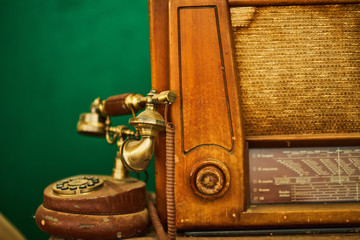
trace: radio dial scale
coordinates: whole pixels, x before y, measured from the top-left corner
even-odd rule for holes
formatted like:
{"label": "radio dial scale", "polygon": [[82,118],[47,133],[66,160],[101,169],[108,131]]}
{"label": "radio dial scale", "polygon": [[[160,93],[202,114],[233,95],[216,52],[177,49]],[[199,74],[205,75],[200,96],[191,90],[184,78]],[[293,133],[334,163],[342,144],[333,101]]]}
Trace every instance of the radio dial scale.
{"label": "radio dial scale", "polygon": [[283,203],[336,202],[358,202],[360,199],[360,146],[352,146],[350,147],[321,147],[287,148],[257,148],[249,149],[250,203],[255,204]]}

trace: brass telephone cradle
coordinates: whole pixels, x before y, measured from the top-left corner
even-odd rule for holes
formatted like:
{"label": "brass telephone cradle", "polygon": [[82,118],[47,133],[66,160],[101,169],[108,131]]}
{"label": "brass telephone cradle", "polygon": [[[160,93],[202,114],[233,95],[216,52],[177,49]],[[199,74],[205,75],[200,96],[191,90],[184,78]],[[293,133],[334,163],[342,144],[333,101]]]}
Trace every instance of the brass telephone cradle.
{"label": "brass telephone cradle", "polygon": [[[80,119],[77,128],[79,133],[87,135],[98,136],[106,136],[107,141],[110,145],[116,142],[119,150],[118,155],[113,172],[113,177],[117,179],[122,178],[122,170],[119,160],[125,165],[127,169],[133,172],[139,172],[143,171],[148,167],[151,158],[154,152],[154,139],[160,131],[165,129],[165,120],[157,110],[158,104],[173,103],[176,99],[176,94],[172,91],[165,91],[158,94],[155,90],[151,90],[146,97],[139,94],[127,94],[111,97],[103,101],[99,98],[95,99],[91,106],[90,113],[84,113],[80,115]],[[129,120],[129,124],[135,128],[135,132],[130,130],[125,126],[121,126],[111,127],[110,116],[114,116],[132,113],[133,117]],[[136,117],[134,113],[145,106],[145,110]]]}
{"label": "brass telephone cradle", "polygon": [[[176,94],[172,91],[165,91],[157,94],[156,90],[151,90],[149,94],[145,97],[139,94],[127,94],[111,97],[104,101],[101,101],[100,98],[95,99],[91,106],[90,113],[84,113],[80,115],[80,119],[77,128],[79,133],[87,135],[106,136],[107,143],[112,144],[116,142],[119,149],[118,155],[113,172],[113,177],[117,179],[122,178],[122,169],[120,159],[127,169],[133,172],[139,172],[143,171],[148,167],[151,158],[154,152],[154,139],[157,134],[165,129],[165,120],[157,110],[158,104],[173,103],[176,98]],[[124,126],[111,127],[110,116],[122,115],[132,113],[133,117],[129,120],[129,124],[135,128],[135,132]],[[134,112],[144,107],[146,109],[136,117]]]}
{"label": "brass telephone cradle", "polygon": [[[124,94],[110,97],[103,101],[99,98],[95,99],[91,105],[90,112],[81,114],[77,127],[78,132],[85,135],[105,137],[109,144],[117,144],[118,150],[115,160],[112,176],[80,175],[60,180],[48,186],[44,191],[43,203],[38,209],[35,216],[36,222],[40,229],[54,236],[70,239],[120,239],[139,235],[145,232],[149,224],[149,215],[146,206],[147,202],[145,182],[129,177],[128,170],[135,172],[140,172],[146,169],[154,152],[154,140],[159,132],[165,130],[165,120],[157,110],[158,104],[171,104],[176,100],[176,94],[172,91],[166,91],[159,93],[152,89],[145,97],[139,94]],[[110,117],[126,114],[133,114],[128,123],[136,129],[131,131],[127,126],[112,126]],[[136,112],[144,108],[146,109],[135,117]]]}

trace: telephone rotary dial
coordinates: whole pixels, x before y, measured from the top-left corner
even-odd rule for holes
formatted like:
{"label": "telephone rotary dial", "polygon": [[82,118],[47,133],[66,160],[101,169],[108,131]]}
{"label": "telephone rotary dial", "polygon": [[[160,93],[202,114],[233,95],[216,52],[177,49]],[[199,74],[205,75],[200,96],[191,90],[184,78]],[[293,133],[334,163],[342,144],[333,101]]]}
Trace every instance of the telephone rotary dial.
{"label": "telephone rotary dial", "polygon": [[95,190],[99,189],[104,186],[103,185],[103,181],[104,182],[102,178],[90,176],[80,176],[71,178],[61,180],[55,183],[54,183],[52,188],[54,194],[67,195],[74,195],[88,193]]}

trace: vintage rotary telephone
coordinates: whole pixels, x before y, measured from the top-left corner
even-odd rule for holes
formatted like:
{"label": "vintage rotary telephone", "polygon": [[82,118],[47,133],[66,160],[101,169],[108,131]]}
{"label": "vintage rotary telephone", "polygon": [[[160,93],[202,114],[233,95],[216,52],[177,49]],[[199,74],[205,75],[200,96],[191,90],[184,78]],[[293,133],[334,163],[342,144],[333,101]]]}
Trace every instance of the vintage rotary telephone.
{"label": "vintage rotary telephone", "polygon": [[[40,229],[54,236],[73,239],[120,239],[139,235],[146,231],[149,224],[145,183],[136,179],[129,177],[128,170],[135,172],[140,172],[146,169],[154,152],[154,139],[160,131],[165,129],[165,120],[157,110],[158,104],[171,104],[176,100],[176,94],[172,91],[166,91],[159,93],[152,89],[145,97],[139,94],[124,94],[110,97],[103,101],[99,98],[95,99],[91,105],[90,112],[81,114],[77,127],[78,132],[85,135],[106,137],[107,142],[111,144],[117,142],[118,150],[112,176],[81,175],[63,179],[48,186],[44,191],[43,203],[38,209],[35,216],[36,222]],[[136,129],[131,131],[127,126],[111,126],[110,116],[116,116],[126,114],[133,114],[128,123]],[[135,117],[135,112],[143,108],[146,109]]]}

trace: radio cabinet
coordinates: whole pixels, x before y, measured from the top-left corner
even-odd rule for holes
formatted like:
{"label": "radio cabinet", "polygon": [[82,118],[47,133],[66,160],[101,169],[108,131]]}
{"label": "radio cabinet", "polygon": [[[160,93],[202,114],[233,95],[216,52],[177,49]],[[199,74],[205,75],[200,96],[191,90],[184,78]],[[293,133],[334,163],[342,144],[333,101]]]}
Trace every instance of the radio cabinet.
{"label": "radio cabinet", "polygon": [[[171,107],[171,119],[175,126],[175,154],[176,164],[175,177],[176,223],[179,230],[229,229],[352,226],[360,225],[360,203],[358,199],[360,172],[360,1],[320,1],[210,0],[172,0],[168,1],[149,0],[152,77],[152,87],[160,91],[171,89],[177,93],[178,99]],[[157,139],[155,162],[157,205],[162,222],[166,219],[164,134]],[[320,197],[310,199],[306,193],[313,195]]]}

